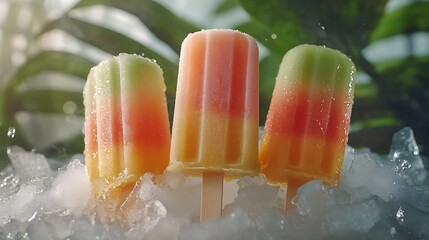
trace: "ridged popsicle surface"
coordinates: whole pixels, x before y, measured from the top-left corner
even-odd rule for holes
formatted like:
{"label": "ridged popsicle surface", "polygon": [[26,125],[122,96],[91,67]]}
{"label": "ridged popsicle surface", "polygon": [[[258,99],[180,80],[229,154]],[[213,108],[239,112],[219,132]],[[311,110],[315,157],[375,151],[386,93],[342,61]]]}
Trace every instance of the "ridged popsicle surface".
{"label": "ridged popsicle surface", "polygon": [[107,187],[111,188],[136,182],[145,172],[162,173],[168,164],[169,158],[170,136],[169,124],[165,93],[165,87],[162,70],[155,62],[141,56],[126,54],[122,54],[102,62],[90,71],[84,90],[85,120],[85,158],[90,180],[101,188]]}
{"label": "ridged popsicle surface", "polygon": [[301,45],[290,50],[283,58],[276,81],[259,152],[259,158],[261,165],[261,170],[273,182],[284,182],[288,180],[303,181],[314,179],[321,179],[330,184],[336,184],[340,176],[345,149],[348,138],[348,131],[353,101],[354,78],[355,68],[353,62],[345,55],[338,51],[324,47],[309,45]]}
{"label": "ridged popsicle surface", "polygon": [[259,170],[259,164],[257,159],[258,139],[258,116],[259,112],[258,93],[259,70],[258,65],[258,48],[254,40],[248,35],[232,30],[207,30],[191,34],[183,41],[182,46],[179,65],[178,83],[173,124],[171,153],[169,169],[194,174],[206,171],[223,172],[228,176],[236,176],[244,174],[256,174]]}

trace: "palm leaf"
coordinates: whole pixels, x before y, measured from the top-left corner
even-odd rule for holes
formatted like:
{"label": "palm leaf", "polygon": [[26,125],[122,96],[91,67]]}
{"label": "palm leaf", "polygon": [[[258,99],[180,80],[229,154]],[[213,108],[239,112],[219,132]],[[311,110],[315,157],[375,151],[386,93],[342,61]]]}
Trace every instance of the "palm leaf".
{"label": "palm leaf", "polygon": [[[370,33],[375,26],[378,18],[382,15],[386,0],[366,1],[353,0],[339,1],[330,0],[326,1],[308,0],[299,1],[287,0],[274,0],[262,3],[256,0],[241,0],[240,3],[251,15],[255,19],[262,23],[270,34],[262,38],[258,37],[259,41],[263,42],[270,37],[273,32],[277,36],[276,41],[283,45],[282,53],[299,44],[308,43],[320,45],[324,45],[338,49],[347,54],[358,54],[357,50],[362,48],[367,44]],[[271,49],[270,44],[266,46]]]}
{"label": "palm leaf", "polygon": [[130,0],[126,1],[116,0],[90,0],[86,1],[80,1],[73,9],[92,6],[101,4],[120,9],[136,16],[160,39],[170,46],[174,50],[179,53],[181,45],[184,38],[190,33],[198,31],[199,28],[177,16],[173,14],[166,8],[154,1],[150,0]]}
{"label": "palm leaf", "polygon": [[237,1],[233,0],[224,0],[215,8],[214,12],[217,14],[220,14],[228,11],[233,9],[237,7],[238,5]]}
{"label": "palm leaf", "polygon": [[174,96],[176,88],[177,65],[168,60],[157,53],[138,42],[124,35],[106,28],[99,26],[77,19],[69,17],[64,17],[65,18],[52,22],[43,29],[42,33],[55,29],[61,29],[69,33],[84,42],[110,53],[114,55],[124,52],[130,53],[143,54],[147,57],[155,60],[163,68],[165,80],[168,87],[166,92],[170,96]]}
{"label": "palm leaf", "polygon": [[90,69],[95,63],[85,58],[75,54],[71,53],[55,51],[46,51],[38,54],[32,57],[23,65],[18,69],[15,74],[4,88],[4,94],[11,95],[19,85],[26,80],[33,76],[45,71],[56,71],[79,77],[80,79],[85,79]]}
{"label": "palm leaf", "polygon": [[64,104],[68,102],[75,104],[76,110],[73,114],[83,116],[83,97],[81,92],[76,92],[56,90],[33,90],[16,94],[9,100],[13,105],[13,111],[25,111],[45,113],[65,114]]}

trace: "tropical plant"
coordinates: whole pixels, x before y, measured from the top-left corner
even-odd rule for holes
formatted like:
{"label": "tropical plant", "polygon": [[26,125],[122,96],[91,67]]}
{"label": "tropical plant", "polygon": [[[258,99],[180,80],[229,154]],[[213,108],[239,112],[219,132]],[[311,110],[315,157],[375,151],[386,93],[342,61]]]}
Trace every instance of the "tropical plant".
{"label": "tropical plant", "polygon": [[[429,53],[412,52],[417,47],[412,39],[419,34],[426,36],[426,44],[428,44],[429,24],[429,2],[418,1],[392,10],[386,8],[386,0],[365,1],[351,0],[339,1],[327,0],[323,1],[309,0],[296,1],[290,0],[274,0],[262,2],[254,0],[220,1],[214,13],[221,15],[234,9],[244,10],[249,16],[248,20],[231,27],[253,35],[269,52],[260,62],[260,124],[264,124],[279,64],[284,53],[298,44],[307,43],[322,45],[338,49],[350,56],[356,64],[360,76],[366,76],[366,80],[357,81],[349,144],[356,147],[369,147],[382,153],[388,150],[392,134],[404,126],[411,126],[425,154],[429,154],[429,112],[426,108],[429,104],[429,73],[425,68],[429,63]],[[123,52],[142,54],[155,60],[163,69],[167,87],[167,96],[171,118],[174,102],[177,72],[177,58],[169,58],[133,37],[100,24],[76,16],[75,12],[91,7],[100,5],[123,11],[134,16],[150,30],[160,42],[179,55],[180,45],[187,34],[199,30],[204,27],[175,14],[164,4],[150,0],[86,0],[78,2],[58,18],[47,21],[34,36],[36,40],[55,30],[62,30],[85,44],[113,55]],[[65,107],[68,103],[72,108],[72,116],[83,116],[82,96],[81,91],[66,89],[44,89],[36,88],[22,91],[22,86],[38,74],[49,71],[73,76],[83,83],[90,68],[97,63],[94,59],[70,51],[48,50],[31,55],[27,61],[19,67],[2,88],[0,96],[0,151],[4,154],[6,146],[16,144],[29,148],[35,147],[25,138],[21,124],[17,119],[17,113],[22,112],[56,114],[65,118],[70,116]],[[408,52],[405,56],[370,62],[363,50],[388,41],[399,36],[409,40]],[[36,150],[49,155],[65,155],[83,151],[83,140],[82,131],[70,138],[61,140],[49,146]],[[14,137],[7,136],[12,127]]]}

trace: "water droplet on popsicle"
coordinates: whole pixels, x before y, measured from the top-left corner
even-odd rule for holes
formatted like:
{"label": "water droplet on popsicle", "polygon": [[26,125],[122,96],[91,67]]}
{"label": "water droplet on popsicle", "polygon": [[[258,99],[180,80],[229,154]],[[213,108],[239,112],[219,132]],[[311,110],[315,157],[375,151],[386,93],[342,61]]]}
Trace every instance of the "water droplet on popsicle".
{"label": "water droplet on popsicle", "polygon": [[13,138],[15,137],[16,129],[13,127],[9,127],[7,134],[8,137],[12,139]]}

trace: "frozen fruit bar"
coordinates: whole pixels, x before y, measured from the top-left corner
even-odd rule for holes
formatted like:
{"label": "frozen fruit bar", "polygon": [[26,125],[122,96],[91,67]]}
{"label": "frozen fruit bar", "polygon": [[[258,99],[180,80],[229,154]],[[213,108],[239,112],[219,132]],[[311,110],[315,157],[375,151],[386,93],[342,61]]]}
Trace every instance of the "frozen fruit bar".
{"label": "frozen fruit bar", "polygon": [[169,158],[170,137],[169,124],[165,92],[166,88],[161,68],[153,61],[138,55],[122,54],[104,61],[90,71],[84,90],[85,120],[85,157],[88,173],[91,181],[94,185],[96,194],[105,189],[121,187],[136,182],[145,172],[162,173],[168,164]]}
{"label": "frozen fruit bar", "polygon": [[353,100],[354,78],[355,68],[353,62],[345,55],[338,51],[324,47],[309,45],[301,45],[292,49],[284,56],[277,76],[276,81],[259,152],[259,158],[261,165],[261,170],[271,181],[281,183],[288,182],[295,186],[312,179],[320,179],[329,184],[336,184],[339,180],[342,162],[348,137],[348,131]]}
{"label": "frozen fruit bar", "polygon": [[250,36],[237,31],[216,29],[203,31],[191,34],[183,41],[180,58],[177,92],[172,134],[171,162],[169,168],[176,171],[182,171],[188,174],[195,174],[203,172],[223,172],[230,176],[237,176],[245,174],[255,174],[260,170],[257,158],[258,138],[258,46]]}
{"label": "frozen fruit bar", "polygon": [[170,163],[169,169],[173,171],[180,171],[186,174],[202,174],[201,207],[200,221],[204,221],[210,218],[221,216],[223,185],[224,176],[235,177],[247,174],[255,174],[260,171],[257,157],[258,139],[258,79],[258,48],[254,40],[246,34],[237,31],[216,29],[202,31],[188,35],[182,44],[179,67],[178,83],[173,124]]}

